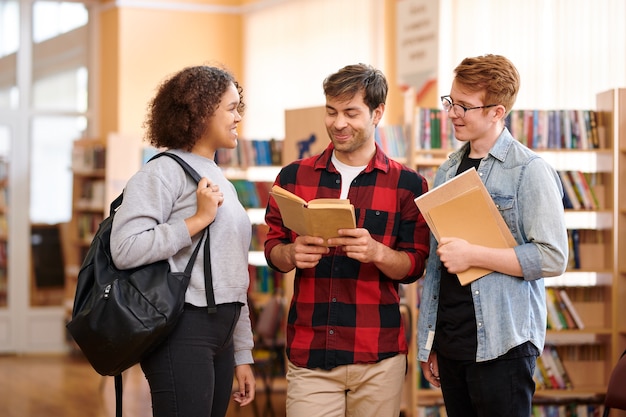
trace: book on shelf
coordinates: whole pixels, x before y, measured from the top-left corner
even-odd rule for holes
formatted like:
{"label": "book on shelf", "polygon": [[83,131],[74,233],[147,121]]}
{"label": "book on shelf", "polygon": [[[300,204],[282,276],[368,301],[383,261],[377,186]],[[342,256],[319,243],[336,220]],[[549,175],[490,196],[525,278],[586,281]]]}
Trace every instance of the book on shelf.
{"label": "book on shelf", "polygon": [[281,157],[283,140],[267,139],[255,139],[249,140],[243,139],[239,140],[237,148],[231,149],[222,148],[217,150],[215,160],[220,166],[246,167],[255,166],[269,166],[271,165],[280,166],[282,162]]}
{"label": "book on shelf", "polygon": [[565,290],[561,288],[558,293],[566,308],[568,313],[570,314],[575,324],[577,329],[584,329],[584,322],[578,313],[569,296]]}
{"label": "book on shelf", "polygon": [[275,184],[270,193],[278,205],[284,225],[299,235],[321,237],[326,240],[338,236],[338,229],[348,229],[356,227],[356,223],[354,207],[348,199],[320,198],[307,201]]}
{"label": "book on shelf", "polygon": [[559,316],[563,323],[564,329],[576,329],[577,325],[564,301],[563,300],[561,295],[561,291],[550,287],[552,291],[555,303],[559,312]]}
{"label": "book on shelf", "polygon": [[573,383],[563,363],[555,346],[546,343],[541,354],[537,359],[535,372],[533,377],[538,389],[557,389],[564,390],[573,388]]}
{"label": "book on shelf", "polygon": [[603,145],[600,141],[597,125],[597,113],[592,110],[549,110],[527,109],[513,109],[506,118],[504,123],[514,137],[530,148],[539,149],[581,149],[586,150],[599,148]]}
{"label": "book on shelf", "polygon": [[557,377],[557,381],[559,382],[559,388],[566,389],[573,389],[573,384],[555,346],[551,345],[545,345],[544,348],[543,354],[545,354],[554,370]]}
{"label": "book on shelf", "polygon": [[267,266],[259,266],[249,265],[248,268],[250,280],[249,288],[252,292],[272,294],[278,289],[282,288],[282,274],[274,270]]}
{"label": "book on shelf", "polygon": [[546,287],[546,298],[548,314],[548,328],[553,330],[572,329],[584,329],[584,324],[581,318],[573,304],[565,289],[560,289],[553,287]]}
{"label": "book on shelf", "polygon": [[563,187],[564,195],[563,200],[565,209],[575,209],[596,210],[600,209],[600,203],[595,191],[594,187],[597,186],[596,181],[596,175],[586,174],[580,171],[559,171],[558,174],[561,180]]}
{"label": "book on shelf", "polygon": [[534,404],[532,407],[532,413],[531,417],[559,417],[564,416],[587,417],[601,417],[603,410],[603,406],[598,403],[591,403],[572,401],[565,404],[560,403],[548,404]]}
{"label": "book on shelf", "polygon": [[375,131],[375,139],[376,141],[384,152],[391,157],[402,157],[406,156],[408,147],[405,131],[405,127],[400,125],[387,125],[385,126],[378,126]]}
{"label": "book on shelf", "polygon": [[562,314],[559,310],[556,303],[556,298],[554,294],[554,288],[548,287],[546,290],[547,318],[548,329],[561,330],[568,327]]}
{"label": "book on shelf", "polygon": [[463,144],[455,138],[453,129],[446,112],[440,109],[428,108],[416,108],[413,115],[414,135],[413,141],[416,149],[420,150],[439,149],[457,149]]}
{"label": "book on shelf", "polygon": [[[416,198],[415,202],[438,242],[443,237],[455,237],[465,239],[470,243],[493,248],[511,248],[518,245],[488,192],[474,168],[472,168]],[[472,267],[456,275],[463,286],[494,271],[482,268]]]}
{"label": "book on shelf", "polygon": [[559,176],[563,187],[564,195],[563,200],[564,204],[564,208],[569,209],[581,209],[582,206],[578,197],[573,187],[573,183],[572,183],[568,174],[564,171],[558,171]]}

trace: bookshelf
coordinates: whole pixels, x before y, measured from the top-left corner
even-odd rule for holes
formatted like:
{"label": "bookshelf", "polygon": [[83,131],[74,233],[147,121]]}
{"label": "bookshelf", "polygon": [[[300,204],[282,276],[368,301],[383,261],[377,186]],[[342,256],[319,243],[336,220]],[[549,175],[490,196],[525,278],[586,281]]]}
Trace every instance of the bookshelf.
{"label": "bookshelf", "polygon": [[[571,245],[572,259],[563,276],[546,279],[546,288],[559,294],[564,292],[582,321],[583,326],[550,327],[545,342],[558,356],[571,381],[570,385],[563,387],[546,386],[537,388],[534,401],[537,414],[577,409],[580,416],[600,409],[610,374],[619,357],[626,347],[626,271],[626,258],[622,253],[626,244],[626,182],[618,180],[626,177],[626,89],[616,89],[598,93],[596,110],[550,111],[522,110],[512,113],[507,121],[507,126],[515,137],[536,151],[562,175],[585,180],[594,201],[581,201],[579,206],[566,208],[565,215],[568,232],[576,237],[576,251]],[[446,114],[433,110],[416,109],[410,117],[409,164],[428,178],[458,145],[446,127]],[[440,390],[420,387],[420,368],[414,354],[409,357],[409,365],[416,374],[413,392],[414,399],[407,400],[411,406],[405,416],[435,415],[444,409]],[[411,306],[415,323],[419,312],[419,282],[416,290],[407,290],[406,297]],[[626,416],[626,412],[612,410],[611,415]],[[432,120],[441,127],[433,133]],[[430,112],[440,113],[436,116],[430,116]],[[566,121],[571,125],[565,129]]]}
{"label": "bookshelf", "polygon": [[105,201],[105,177],[106,141],[98,139],[81,139],[74,142],[71,167],[73,178],[72,205],[72,217],[64,233],[65,282],[65,306],[68,317],[71,316],[79,269],[100,223],[108,213],[108,205]]}
{"label": "bookshelf", "polygon": [[[613,233],[610,245],[612,250],[612,281],[609,304],[610,308],[609,315],[611,319],[611,330],[610,353],[607,357],[606,372],[604,376],[606,386],[611,371],[626,348],[626,296],[626,258],[624,254],[626,247],[626,180],[626,117],[626,88],[606,90],[597,95],[598,126],[600,134],[605,136],[607,141],[611,142],[613,153],[613,175],[614,181],[611,188],[612,202]],[[611,410],[611,416],[626,416],[626,411]]]}
{"label": "bookshelf", "polygon": [[282,142],[271,139],[266,140],[240,140],[237,149],[221,149],[217,151],[216,161],[235,188],[239,199],[247,212],[252,224],[252,236],[249,257],[250,286],[249,295],[252,299],[255,306],[262,306],[275,294],[284,295],[283,274],[277,272],[268,267],[264,255],[263,248],[268,229],[264,219],[270,189],[280,169]]}

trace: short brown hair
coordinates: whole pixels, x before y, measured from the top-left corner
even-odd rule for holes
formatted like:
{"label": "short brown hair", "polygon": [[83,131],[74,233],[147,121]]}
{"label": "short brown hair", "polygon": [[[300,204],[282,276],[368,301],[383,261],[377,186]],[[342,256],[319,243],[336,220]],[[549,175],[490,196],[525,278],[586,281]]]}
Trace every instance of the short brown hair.
{"label": "short brown hair", "polygon": [[510,60],[503,56],[499,55],[488,54],[480,56],[465,58],[454,70],[455,76],[454,80],[464,88],[472,92],[484,91],[484,105],[496,104],[505,106],[507,115],[510,112],[515,102],[520,85],[520,77],[516,68]]}
{"label": "short brown hair", "polygon": [[237,88],[240,100],[238,112],[243,115],[244,106],[242,90],[232,74],[224,69],[212,66],[193,66],[185,68],[169,77],[161,83],[155,96],[149,104],[146,118],[143,125],[146,129],[145,139],[152,145],[158,148],[182,149],[190,150],[205,132],[209,121],[218,107],[224,94],[232,83]]}
{"label": "short brown hair", "polygon": [[388,90],[388,85],[384,74],[379,70],[369,65],[360,63],[359,64],[349,65],[330,75],[324,80],[323,85],[324,92],[327,97],[349,100],[353,98],[358,92],[362,90],[364,94],[364,101],[371,112],[381,104],[385,104]]}

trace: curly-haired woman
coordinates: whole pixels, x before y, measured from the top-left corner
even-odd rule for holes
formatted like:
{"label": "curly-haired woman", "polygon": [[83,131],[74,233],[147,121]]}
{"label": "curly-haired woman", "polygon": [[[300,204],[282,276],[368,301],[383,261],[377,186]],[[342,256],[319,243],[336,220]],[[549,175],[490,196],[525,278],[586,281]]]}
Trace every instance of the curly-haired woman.
{"label": "curly-haired woman", "polygon": [[251,223],[232,186],[213,159],[218,148],[235,148],[237,144],[237,128],[243,112],[242,88],[227,70],[210,66],[196,66],[183,69],[164,81],[149,105],[145,124],[147,141],[156,148],[164,148],[182,158],[204,178],[196,185],[173,159],[164,157],[149,161],[129,180],[125,188],[123,203],[116,214],[111,236],[112,257],[117,267],[126,269],[168,258],[173,271],[182,271],[205,228],[210,225],[210,242],[211,266],[216,313],[208,313],[205,289],[203,250],[198,254],[186,294],[185,310],[172,334],[140,363],[150,386],[154,417],[225,417],[231,396],[233,375],[239,384],[234,399],[241,405],[247,405],[254,399],[255,381],[251,366],[253,339],[247,303],[248,276],[248,252],[251,236]]}

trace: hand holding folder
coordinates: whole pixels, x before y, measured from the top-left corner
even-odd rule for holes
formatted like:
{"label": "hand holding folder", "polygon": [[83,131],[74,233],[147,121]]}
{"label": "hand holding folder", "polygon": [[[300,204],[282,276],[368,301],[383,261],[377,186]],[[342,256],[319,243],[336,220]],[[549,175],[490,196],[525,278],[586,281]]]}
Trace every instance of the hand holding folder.
{"label": "hand holding folder", "polygon": [[315,199],[308,202],[296,195],[274,184],[270,193],[274,198],[279,208],[284,225],[299,235],[322,237],[326,241],[331,238],[338,237],[337,230],[356,228],[354,206],[346,199],[325,198]]}
{"label": "hand holding folder", "polygon": [[[440,241],[441,237],[454,237],[461,238],[473,244],[494,248],[510,248],[518,246],[509,229],[475,170],[472,168],[431,190],[427,193],[415,199],[416,204],[420,210],[436,239]],[[456,275],[463,286],[479,278],[493,271],[481,268],[473,267]]]}

